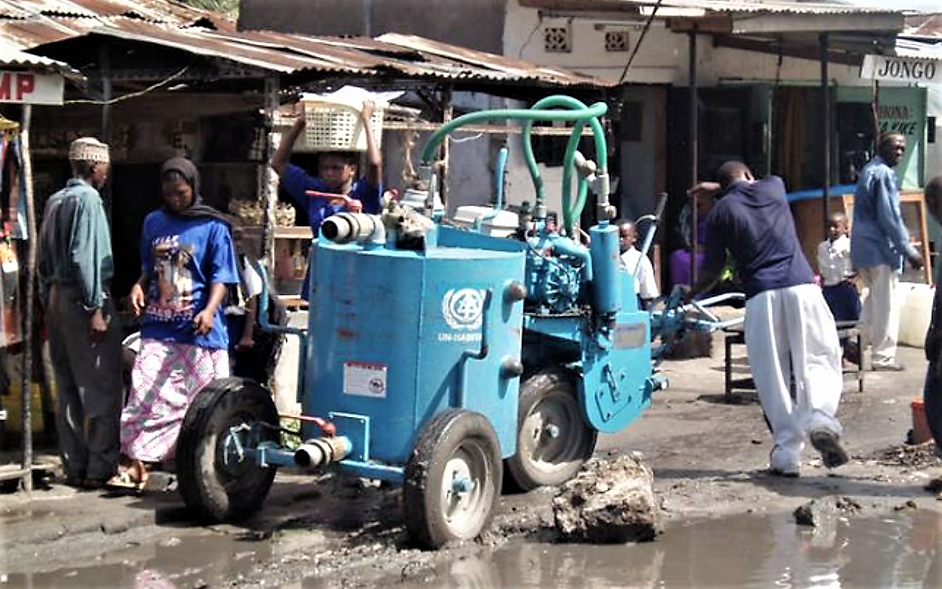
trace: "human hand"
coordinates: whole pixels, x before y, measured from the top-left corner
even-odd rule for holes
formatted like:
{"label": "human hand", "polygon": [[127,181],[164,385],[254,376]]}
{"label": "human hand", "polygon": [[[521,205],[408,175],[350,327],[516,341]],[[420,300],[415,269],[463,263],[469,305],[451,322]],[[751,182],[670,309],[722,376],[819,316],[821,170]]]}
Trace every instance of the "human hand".
{"label": "human hand", "polygon": [[916,270],[919,270],[923,268],[924,264],[923,258],[918,252],[914,252],[912,255],[908,256],[908,261],[912,268]]}
{"label": "human hand", "polygon": [[254,347],[254,339],[250,336],[243,336],[240,340],[236,345],[236,350],[241,351],[248,351]]}
{"label": "human hand", "polygon": [[108,329],[108,322],[105,318],[102,309],[98,308],[92,313],[89,319],[89,337],[92,343],[95,344],[100,343],[104,339]]}
{"label": "human hand", "polygon": [[721,188],[719,183],[708,181],[703,181],[688,189],[687,194],[692,198],[698,198],[701,196],[709,196],[711,197],[720,192]]}
{"label": "human hand", "polygon": [[207,335],[212,329],[215,312],[211,312],[207,309],[205,309],[197,314],[192,320],[194,332],[198,335]]}
{"label": "human hand", "polygon": [[296,117],[294,122],[294,126],[295,130],[299,131],[304,129],[306,125],[306,115],[305,106],[302,100],[294,104],[294,113]]}
{"label": "human hand", "polygon": [[375,103],[371,100],[367,100],[363,102],[361,110],[361,116],[365,123],[369,123],[371,120],[371,118],[375,111]]}
{"label": "human hand", "polygon": [[146,299],[143,288],[140,283],[135,283],[132,288],[129,295],[129,303],[133,312],[134,312],[135,316],[139,316],[145,307],[146,303]]}

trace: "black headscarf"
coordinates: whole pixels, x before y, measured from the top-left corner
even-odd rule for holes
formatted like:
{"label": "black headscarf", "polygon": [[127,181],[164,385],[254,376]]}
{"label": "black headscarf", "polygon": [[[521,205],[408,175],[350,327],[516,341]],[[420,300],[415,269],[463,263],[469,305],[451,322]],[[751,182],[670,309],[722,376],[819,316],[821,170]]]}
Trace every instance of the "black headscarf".
{"label": "black headscarf", "polygon": [[213,218],[221,221],[231,228],[234,224],[235,219],[231,216],[223,213],[213,207],[202,203],[202,198],[200,192],[200,176],[197,167],[189,160],[183,157],[176,157],[168,160],[163,164],[160,176],[162,181],[168,173],[173,172],[179,173],[193,190],[193,198],[190,205],[184,210],[177,212],[164,205],[161,209],[168,214],[179,217],[188,218]]}

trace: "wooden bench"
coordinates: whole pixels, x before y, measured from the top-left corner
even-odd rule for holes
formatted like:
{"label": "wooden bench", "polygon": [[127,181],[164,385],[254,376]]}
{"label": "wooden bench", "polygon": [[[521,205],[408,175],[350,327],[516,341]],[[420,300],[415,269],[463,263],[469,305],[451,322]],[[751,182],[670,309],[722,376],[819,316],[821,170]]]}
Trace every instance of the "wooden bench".
{"label": "wooden bench", "polygon": [[[732,399],[732,391],[737,390],[755,390],[755,384],[752,377],[733,378],[732,369],[732,354],[734,345],[745,345],[744,326],[740,324],[723,330],[724,336],[724,352],[725,400],[728,404]],[[842,340],[846,338],[855,341],[859,350],[863,350],[860,323],[851,321],[837,322],[838,337]],[[843,375],[852,374],[856,378],[858,391],[862,393],[864,389],[864,371],[859,363],[848,368],[844,368],[842,359],[842,371]],[[858,359],[860,363],[863,359]]]}

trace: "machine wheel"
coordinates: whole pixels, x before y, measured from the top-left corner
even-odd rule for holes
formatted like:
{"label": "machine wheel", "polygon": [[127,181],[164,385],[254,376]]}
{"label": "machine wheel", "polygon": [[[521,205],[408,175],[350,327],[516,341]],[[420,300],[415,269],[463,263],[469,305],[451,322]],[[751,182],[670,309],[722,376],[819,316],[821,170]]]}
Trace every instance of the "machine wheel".
{"label": "machine wheel", "polygon": [[422,428],[406,469],[403,494],[406,527],[410,537],[418,544],[429,549],[436,549],[451,541],[472,539],[479,535],[490,523],[499,499],[502,475],[500,448],[496,433],[488,420],[482,414],[460,409],[448,409],[438,414]]}
{"label": "machine wheel", "polygon": [[524,492],[538,487],[558,485],[572,478],[593,454],[597,438],[597,431],[586,423],[582,413],[571,373],[559,368],[552,368],[535,374],[522,383],[518,413],[517,453],[506,461],[507,469],[514,483]]}
{"label": "machine wheel", "polygon": [[260,467],[253,456],[240,453],[240,449],[247,450],[249,445],[267,441],[278,442],[279,430],[272,428],[255,428],[259,433],[259,439],[250,440],[250,426],[262,422],[276,427],[279,423],[278,413],[269,392],[255,382],[240,378],[226,378],[213,381],[198,394],[186,413],[179,438],[176,455],[179,490],[187,506],[202,518],[212,521],[232,521],[249,515],[258,509],[269,491],[276,473],[275,467]]}

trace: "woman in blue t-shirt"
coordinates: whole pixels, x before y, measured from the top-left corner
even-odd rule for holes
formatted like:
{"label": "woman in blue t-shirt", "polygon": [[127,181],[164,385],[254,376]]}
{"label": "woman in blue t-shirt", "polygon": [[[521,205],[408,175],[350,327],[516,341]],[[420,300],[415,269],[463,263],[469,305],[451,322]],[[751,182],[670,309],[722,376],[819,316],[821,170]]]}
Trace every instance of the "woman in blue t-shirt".
{"label": "woman in blue t-shirt", "polygon": [[143,315],[141,332],[142,344],[133,368],[130,394],[121,418],[122,468],[114,481],[116,485],[141,487],[146,480],[148,465],[172,459],[181,425],[189,405],[202,388],[213,380],[229,376],[228,338],[222,306],[229,285],[239,282],[228,219],[214,209],[200,203],[198,171],[193,163],[183,158],[173,158],[165,163],[161,172],[163,207],[145,217],[141,242],[142,275],[132,288],[129,301],[136,315]]}

